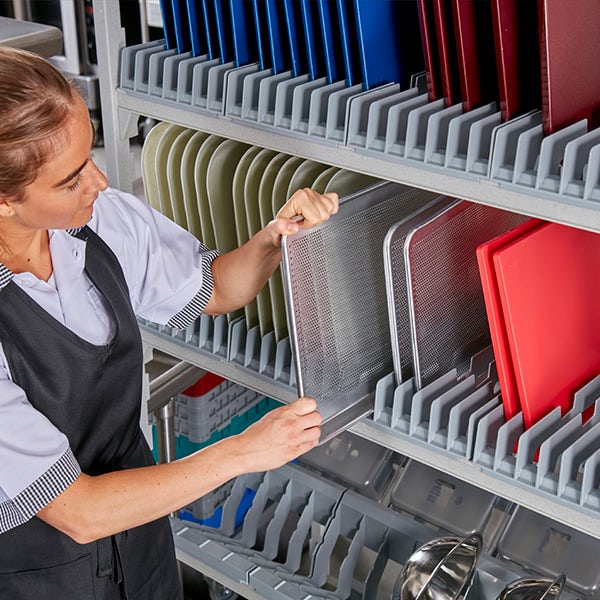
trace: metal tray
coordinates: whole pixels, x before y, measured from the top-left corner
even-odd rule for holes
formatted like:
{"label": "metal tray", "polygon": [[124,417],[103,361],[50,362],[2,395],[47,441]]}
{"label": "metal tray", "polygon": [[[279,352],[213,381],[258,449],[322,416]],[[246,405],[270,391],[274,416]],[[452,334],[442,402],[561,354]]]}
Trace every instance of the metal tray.
{"label": "metal tray", "polygon": [[[291,344],[295,359],[298,393],[316,398],[324,420],[323,441],[343,429],[372,410],[372,399],[377,379],[391,371],[392,365],[389,330],[387,320],[385,281],[383,262],[383,240],[390,225],[426,204],[435,196],[428,192],[392,183],[381,183],[341,199],[339,212],[322,225],[284,238],[282,242],[284,282]],[[337,424],[330,423],[334,417],[341,417]]]}

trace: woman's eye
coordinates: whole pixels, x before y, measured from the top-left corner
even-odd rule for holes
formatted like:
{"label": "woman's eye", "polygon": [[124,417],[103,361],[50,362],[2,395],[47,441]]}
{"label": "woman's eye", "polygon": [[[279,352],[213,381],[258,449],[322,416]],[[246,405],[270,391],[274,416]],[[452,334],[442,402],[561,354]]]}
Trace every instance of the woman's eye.
{"label": "woman's eye", "polygon": [[72,192],[76,191],[79,187],[81,182],[81,175],[79,175],[74,183],[67,188],[68,190]]}

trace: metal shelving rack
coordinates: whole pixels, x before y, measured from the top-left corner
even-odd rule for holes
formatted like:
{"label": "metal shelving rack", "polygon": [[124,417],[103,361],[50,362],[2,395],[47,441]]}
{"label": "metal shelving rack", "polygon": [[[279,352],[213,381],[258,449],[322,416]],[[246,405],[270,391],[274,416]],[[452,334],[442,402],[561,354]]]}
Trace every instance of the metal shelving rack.
{"label": "metal shelving rack", "polygon": [[[112,185],[128,191],[132,186],[132,156],[129,150],[129,139],[137,134],[137,118],[142,115],[322,162],[405,184],[600,233],[600,209],[592,202],[566,198],[539,189],[529,194],[525,188],[503,186],[488,178],[463,177],[448,170],[430,168],[426,165],[389,160],[382,156],[356,152],[354,148],[343,144],[333,145],[292,135],[251,123],[246,124],[222,115],[213,115],[191,110],[149,96],[145,97],[119,88],[119,51],[125,44],[119,12],[109,0],[94,0],[94,9],[108,174]],[[600,520],[596,511],[575,504],[569,505],[509,478],[500,478],[473,462],[439,451],[436,447],[407,436],[399,435],[390,428],[366,418],[352,426],[352,431],[370,440],[478,486],[596,538],[600,538]],[[296,397],[292,386],[271,379],[224,358],[189,346],[179,341],[143,328],[144,343],[178,358],[287,403]],[[191,558],[182,557],[185,562],[203,570],[208,567]],[[234,584],[223,575],[223,584]],[[219,580],[219,574],[210,569],[215,578]]]}

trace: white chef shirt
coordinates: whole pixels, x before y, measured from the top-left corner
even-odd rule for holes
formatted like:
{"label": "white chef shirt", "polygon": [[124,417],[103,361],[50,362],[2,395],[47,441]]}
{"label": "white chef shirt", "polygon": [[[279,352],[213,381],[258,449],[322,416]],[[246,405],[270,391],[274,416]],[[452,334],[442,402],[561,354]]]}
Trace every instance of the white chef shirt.
{"label": "white chef shirt", "polygon": [[[135,314],[158,323],[184,328],[200,315],[211,295],[213,287],[211,265],[218,252],[209,250],[189,233],[135,197],[110,188],[99,194],[88,226],[99,234],[116,255],[122,267]],[[76,479],[80,471],[65,436],[28,402],[25,392],[12,382],[5,355],[0,344],[0,533],[27,521]],[[50,231],[50,248],[53,264],[53,274],[46,283],[30,273],[13,274],[0,264],[0,288],[12,280],[52,316],[79,336],[96,345],[107,344],[114,332],[114,324],[103,298],[85,274],[85,242],[62,230]]]}

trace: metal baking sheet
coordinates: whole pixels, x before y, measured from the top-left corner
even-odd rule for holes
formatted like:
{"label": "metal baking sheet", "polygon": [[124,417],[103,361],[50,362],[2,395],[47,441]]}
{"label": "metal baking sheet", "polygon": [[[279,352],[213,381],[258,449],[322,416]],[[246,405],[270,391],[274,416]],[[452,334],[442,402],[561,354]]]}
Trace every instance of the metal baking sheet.
{"label": "metal baking sheet", "polygon": [[341,199],[339,212],[321,225],[282,239],[284,284],[291,345],[293,350],[299,395],[315,397],[324,420],[324,438],[342,430],[372,409],[372,398],[377,380],[392,371],[391,347],[387,314],[385,281],[383,261],[383,240],[391,224],[429,202],[436,196],[432,193],[394,183],[381,183]]}
{"label": "metal baking sheet", "polygon": [[441,196],[392,226],[389,230],[384,240],[384,262],[387,298],[393,361],[397,384],[410,379],[413,375],[413,362],[410,332],[410,323],[406,274],[404,259],[404,248],[406,237],[415,226],[429,219],[451,203],[457,203],[454,199]]}
{"label": "metal baking sheet", "polygon": [[414,229],[407,235],[404,252],[408,290],[410,323],[413,352],[415,384],[418,390],[455,368],[459,375],[468,371],[472,356],[491,344],[490,335],[475,251],[479,245],[514,227],[526,219],[523,215],[465,201],[447,208]]}

